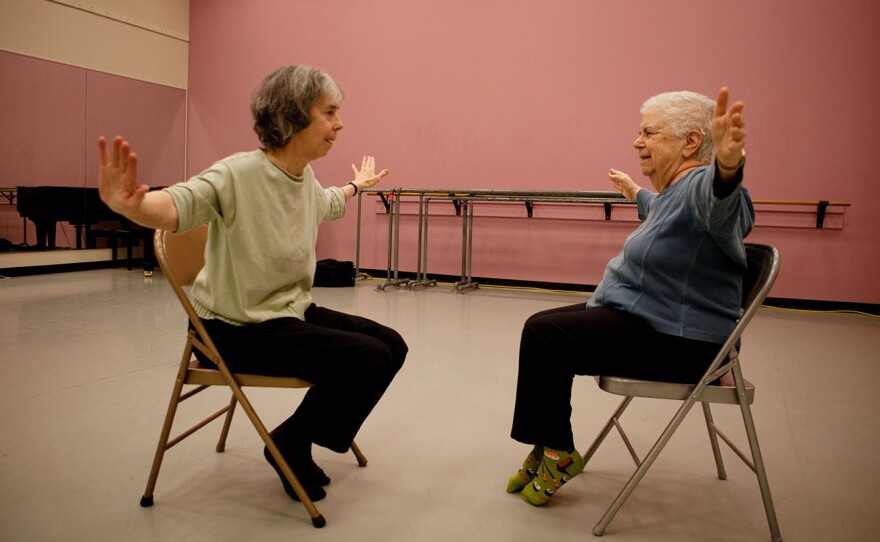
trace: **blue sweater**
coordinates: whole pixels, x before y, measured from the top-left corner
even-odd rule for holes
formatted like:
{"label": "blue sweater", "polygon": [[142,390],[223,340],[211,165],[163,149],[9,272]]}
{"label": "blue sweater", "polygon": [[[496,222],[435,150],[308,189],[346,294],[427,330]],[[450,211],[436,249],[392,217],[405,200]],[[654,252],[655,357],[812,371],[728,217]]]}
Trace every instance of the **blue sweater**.
{"label": "blue sweater", "polygon": [[602,280],[587,305],[617,308],[643,318],[658,332],[691,339],[720,343],[725,341],[740,315],[742,275],[747,265],[743,240],[754,226],[754,210],[747,190],[739,182],[727,197],[719,198],[713,192],[714,165],[696,168],[659,195],[644,189],[638,192],[637,199],[639,218],[644,221],[627,239],[620,254],[608,263]]}

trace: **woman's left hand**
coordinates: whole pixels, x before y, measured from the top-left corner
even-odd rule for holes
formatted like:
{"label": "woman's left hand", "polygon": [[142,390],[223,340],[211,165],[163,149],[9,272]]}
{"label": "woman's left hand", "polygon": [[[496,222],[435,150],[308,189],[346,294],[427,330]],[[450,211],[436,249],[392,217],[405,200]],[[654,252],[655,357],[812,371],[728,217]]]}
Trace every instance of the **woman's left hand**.
{"label": "woman's left hand", "polygon": [[719,92],[712,124],[712,135],[715,146],[716,159],[721,166],[726,166],[730,169],[735,168],[741,161],[743,155],[744,141],[746,134],[742,112],[745,104],[741,101],[735,102],[728,110],[729,91],[727,87],[722,87]]}
{"label": "woman's left hand", "polygon": [[352,167],[355,177],[354,182],[359,191],[370,188],[379,182],[385,176],[390,172],[386,168],[377,173],[375,171],[375,160],[373,156],[363,156],[361,168],[359,169],[352,163]]}

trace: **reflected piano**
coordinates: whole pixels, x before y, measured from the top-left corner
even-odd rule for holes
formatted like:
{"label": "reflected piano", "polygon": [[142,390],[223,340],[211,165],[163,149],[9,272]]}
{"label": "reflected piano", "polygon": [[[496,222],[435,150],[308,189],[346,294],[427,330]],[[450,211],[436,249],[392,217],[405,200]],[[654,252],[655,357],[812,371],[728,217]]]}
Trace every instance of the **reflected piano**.
{"label": "reflected piano", "polygon": [[61,186],[18,186],[17,191],[17,211],[21,217],[29,219],[34,223],[36,231],[36,242],[38,249],[55,248],[56,226],[57,222],[68,222],[76,228],[76,248],[83,248],[83,239],[87,239],[91,225],[107,220],[126,220],[122,216],[112,211],[100,199],[97,188]]}

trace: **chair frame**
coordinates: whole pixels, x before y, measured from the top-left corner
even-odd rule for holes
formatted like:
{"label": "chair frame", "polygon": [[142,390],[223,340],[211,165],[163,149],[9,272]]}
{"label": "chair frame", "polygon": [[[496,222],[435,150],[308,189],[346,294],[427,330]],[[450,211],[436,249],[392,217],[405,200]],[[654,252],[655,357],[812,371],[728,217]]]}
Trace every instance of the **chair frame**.
{"label": "chair frame", "polygon": [[[613,427],[618,430],[637,467],[630,479],[593,529],[593,535],[601,536],[618,511],[654,462],[693,406],[699,402],[702,407],[719,479],[727,479],[718,441],[719,436],[757,476],[772,540],[778,542],[782,540],[750,407],[754,399],[754,386],[743,378],[739,358],[738,343],[747,326],[768,294],[779,272],[779,253],[774,246],[746,243],[748,266],[743,287],[743,312],[734,329],[699,382],[693,385],[639,380],[600,375],[596,377],[600,388],[604,391],[625,396],[583,457],[587,464]],[[639,458],[620,424],[620,417],[635,397],[674,400],[679,400],[683,403],[644,459]],[[716,425],[711,415],[710,403],[739,404],[752,456],[745,455]]]}
{"label": "chair frame", "polygon": [[[153,494],[164,455],[166,451],[225,413],[225,418],[216,451],[223,452],[236,405],[240,404],[281,470],[310,516],[314,527],[324,527],[326,522],[285,460],[242,388],[246,387],[307,388],[313,384],[298,378],[232,373],[218,351],[195,311],[184,287],[190,285],[204,264],[204,248],[207,236],[207,225],[179,235],[165,230],[157,229],[154,235],[155,253],[162,271],[178,298],[188,317],[192,329],[188,332],[185,345],[145,491],[140,503],[144,507],[153,506]],[[211,386],[224,386],[230,388],[232,395],[229,403],[172,439],[171,432],[178,405]],[[194,356],[195,349],[201,352],[217,365],[217,369],[203,367]],[[350,447],[361,467],[367,466],[367,459],[353,441]],[[185,386],[196,386],[184,391]]]}

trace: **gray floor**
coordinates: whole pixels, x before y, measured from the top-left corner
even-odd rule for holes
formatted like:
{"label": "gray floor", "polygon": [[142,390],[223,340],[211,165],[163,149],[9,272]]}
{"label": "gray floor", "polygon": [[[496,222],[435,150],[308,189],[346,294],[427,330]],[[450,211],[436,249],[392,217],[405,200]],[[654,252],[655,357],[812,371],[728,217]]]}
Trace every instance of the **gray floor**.
{"label": "gray floor", "polygon": [[[590,540],[592,527],[623,485],[632,466],[620,440],[609,440],[585,471],[543,508],[534,508],[503,492],[507,477],[516,470],[528,450],[508,438],[515,379],[518,335],[525,317],[541,309],[585,300],[582,294],[482,288],[461,295],[445,284],[429,290],[376,292],[376,281],[360,282],[356,288],[316,290],[316,299],[322,305],[371,317],[400,330],[412,349],[409,361],[357,438],[371,463],[361,470],[352,457],[316,449],[316,459],[333,478],[328,498],[317,504],[329,523],[323,530],[314,529],[301,505],[290,501],[261,455],[262,444],[244,416],[236,418],[225,454],[212,451],[220,427],[209,427],[167,453],[151,509],[139,507],[183,340],[184,319],[162,275],[146,280],[139,271],[103,270],[0,280],[0,539],[12,541],[181,540],[475,541]],[[783,536],[790,541],[862,541],[876,539],[880,524],[880,440],[877,384],[880,380],[880,319],[850,314],[798,313],[762,308],[747,334],[743,358],[746,377],[758,385],[754,410]],[[702,420],[694,412],[611,525],[603,538],[618,541],[737,541],[770,539],[754,475],[731,454],[726,454],[729,480],[717,480]],[[579,378],[575,383],[574,418],[578,447],[585,449],[618,400],[597,390],[591,378]],[[637,445],[648,446],[675,405],[646,401],[632,406],[628,417]],[[269,425],[279,421],[295,407],[301,391],[254,390],[250,394]],[[736,408],[718,408],[715,418],[741,436]],[[194,402],[225,402],[226,395],[212,389]]]}

